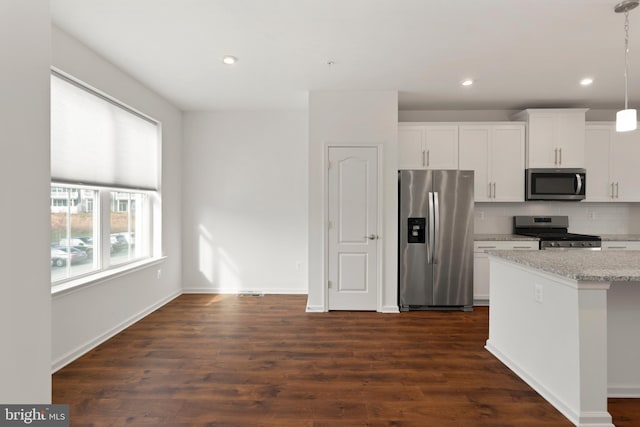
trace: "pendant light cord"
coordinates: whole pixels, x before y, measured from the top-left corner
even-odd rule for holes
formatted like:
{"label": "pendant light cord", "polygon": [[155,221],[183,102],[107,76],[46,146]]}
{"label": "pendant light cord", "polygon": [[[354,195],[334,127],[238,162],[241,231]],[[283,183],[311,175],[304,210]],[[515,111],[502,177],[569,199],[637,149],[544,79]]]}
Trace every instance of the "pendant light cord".
{"label": "pendant light cord", "polygon": [[625,110],[629,109],[628,108],[628,62],[629,46],[628,48],[629,42],[629,11],[625,9],[625,23],[624,27],[625,31],[625,71],[624,75],[625,81]]}

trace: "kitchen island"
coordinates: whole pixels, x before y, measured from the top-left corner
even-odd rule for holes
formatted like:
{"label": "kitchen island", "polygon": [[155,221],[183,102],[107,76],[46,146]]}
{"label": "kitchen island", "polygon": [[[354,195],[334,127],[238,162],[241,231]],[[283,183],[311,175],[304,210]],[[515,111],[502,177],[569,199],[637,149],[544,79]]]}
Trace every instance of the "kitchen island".
{"label": "kitchen island", "polygon": [[485,347],[526,382],[577,426],[614,426],[607,408],[607,397],[623,397],[640,398],[640,251],[610,252],[574,250],[562,251],[502,251],[490,252],[490,313],[489,336]]}

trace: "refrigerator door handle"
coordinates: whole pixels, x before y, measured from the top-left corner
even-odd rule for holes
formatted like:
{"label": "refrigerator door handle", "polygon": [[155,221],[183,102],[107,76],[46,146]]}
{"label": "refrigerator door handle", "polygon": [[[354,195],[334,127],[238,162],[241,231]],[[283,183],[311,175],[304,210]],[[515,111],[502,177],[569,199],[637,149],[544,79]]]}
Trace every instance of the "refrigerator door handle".
{"label": "refrigerator door handle", "polygon": [[434,231],[435,231],[433,240],[432,261],[434,265],[438,263],[436,256],[438,250],[437,246],[440,236],[440,227],[439,204],[439,195],[438,191],[433,193],[434,205]]}
{"label": "refrigerator door handle", "polygon": [[434,192],[428,192],[428,229],[427,252],[427,264],[433,264],[434,262],[435,228],[434,205]]}

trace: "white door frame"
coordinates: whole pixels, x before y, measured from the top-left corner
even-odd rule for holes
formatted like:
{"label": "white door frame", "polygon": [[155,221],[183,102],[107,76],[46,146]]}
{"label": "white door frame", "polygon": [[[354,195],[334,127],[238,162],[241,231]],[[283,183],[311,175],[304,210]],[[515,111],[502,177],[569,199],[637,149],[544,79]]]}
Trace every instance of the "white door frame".
{"label": "white door frame", "polygon": [[322,165],[323,209],[322,251],[323,255],[322,285],[322,295],[324,311],[328,313],[328,288],[329,266],[329,247],[328,243],[329,239],[329,193],[328,189],[329,173],[329,148],[361,148],[365,147],[376,148],[378,164],[377,179],[378,194],[377,209],[378,220],[376,233],[379,237],[377,248],[377,264],[376,268],[377,280],[377,293],[376,312],[382,312],[383,292],[383,258],[384,252],[383,250],[385,237],[382,232],[384,228],[383,201],[383,186],[384,180],[383,157],[384,150],[382,144],[369,143],[363,142],[341,142],[332,141],[324,143]]}

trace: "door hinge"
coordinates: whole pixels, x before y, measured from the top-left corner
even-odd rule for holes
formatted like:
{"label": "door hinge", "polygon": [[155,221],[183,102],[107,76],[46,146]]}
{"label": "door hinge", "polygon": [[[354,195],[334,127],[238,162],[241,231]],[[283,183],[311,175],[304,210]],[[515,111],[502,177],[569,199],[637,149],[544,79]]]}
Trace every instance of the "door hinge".
{"label": "door hinge", "polygon": [[326,283],[328,283],[328,289],[331,289],[332,287],[332,283],[330,280]]}

